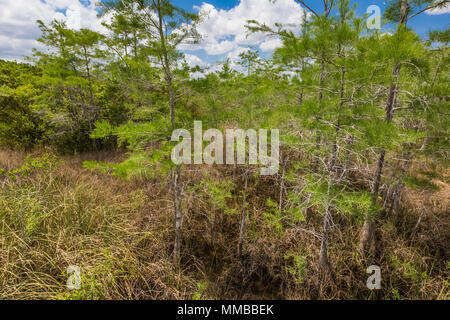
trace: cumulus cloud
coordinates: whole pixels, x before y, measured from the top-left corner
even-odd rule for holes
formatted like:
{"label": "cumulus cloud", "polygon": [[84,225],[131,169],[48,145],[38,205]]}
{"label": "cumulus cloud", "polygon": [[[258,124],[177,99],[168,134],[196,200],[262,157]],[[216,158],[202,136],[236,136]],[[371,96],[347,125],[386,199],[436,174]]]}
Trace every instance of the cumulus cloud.
{"label": "cumulus cloud", "polygon": [[201,72],[197,71],[195,72],[190,74],[190,79],[197,80],[206,78],[205,74]]}
{"label": "cumulus cloud", "polygon": [[427,11],[427,14],[432,15],[436,15],[449,14],[450,12],[450,3],[449,3],[445,6],[441,8],[437,8],[430,10]]}
{"label": "cumulus cloud", "polygon": [[[277,23],[299,25],[303,16],[303,10],[300,5],[293,0],[278,0],[274,2],[259,0],[241,0],[239,4],[229,10],[219,9],[205,1],[200,7],[196,7],[203,18],[197,29],[204,38],[199,45],[182,45],[179,49],[186,51],[203,50],[209,55],[216,56],[222,58],[228,56],[232,59],[236,59],[238,54],[250,46],[254,46],[264,52],[270,52],[281,45],[281,41],[261,33],[248,35],[245,26],[248,20],[255,20],[273,27]],[[96,0],[0,0],[0,58],[11,60],[22,60],[23,56],[30,55],[33,48],[42,49],[41,44],[36,41],[41,33],[35,20],[41,20],[46,24],[55,19],[66,21],[68,27],[75,29],[88,28],[102,32],[107,32],[97,15]],[[187,54],[186,60],[191,66],[209,67],[206,63],[196,56]]]}
{"label": "cumulus cloud", "polygon": [[232,62],[238,59],[240,54],[245,52],[249,50],[247,47],[236,47],[235,49],[227,54],[227,59],[230,59]]}
{"label": "cumulus cloud", "polygon": [[278,38],[274,38],[276,39],[270,39],[264,42],[259,45],[260,49],[264,52],[269,52],[274,50],[282,46],[282,40]]}
{"label": "cumulus cloud", "polygon": [[189,54],[185,54],[184,57],[184,59],[189,66],[190,67],[192,68],[198,66],[201,68],[204,68],[209,67],[209,64],[197,56],[195,55]]}
{"label": "cumulus cloud", "polygon": [[3,59],[14,60],[22,60],[24,55],[30,55],[33,48],[41,48],[41,44],[35,40],[40,37],[40,31],[36,22],[38,20],[48,23],[55,19],[66,21],[68,27],[73,29],[88,28],[102,32],[106,31],[97,15],[96,1],[80,0],[6,0],[0,0],[0,55]]}
{"label": "cumulus cloud", "polygon": [[204,2],[200,7],[196,7],[199,11],[203,21],[199,24],[198,29],[203,38],[200,44],[195,46],[184,46],[183,49],[188,50],[193,50],[204,49],[208,55],[221,55],[238,50],[243,47],[255,46],[266,52],[274,50],[281,45],[280,39],[269,39],[266,34],[258,33],[249,35],[245,27],[248,20],[255,20],[259,22],[264,23],[273,28],[276,23],[282,23],[286,25],[298,25],[302,22],[303,10],[300,5],[293,0],[279,0],[275,2],[256,0],[241,0],[237,6],[228,10],[218,9],[211,4]]}

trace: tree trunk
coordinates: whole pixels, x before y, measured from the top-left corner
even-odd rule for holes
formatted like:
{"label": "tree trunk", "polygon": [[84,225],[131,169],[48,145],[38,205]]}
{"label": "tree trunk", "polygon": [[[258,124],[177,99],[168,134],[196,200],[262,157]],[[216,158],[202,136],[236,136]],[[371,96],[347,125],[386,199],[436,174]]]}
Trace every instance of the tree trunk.
{"label": "tree trunk", "polygon": [[323,87],[325,79],[325,62],[323,58],[321,60],[321,69],[319,87],[319,94],[318,98],[319,104],[322,102],[323,98]]}
{"label": "tree trunk", "polygon": [[[375,231],[373,217],[367,212],[365,219],[363,227],[360,238],[359,246],[359,250],[362,255],[367,252],[374,254],[376,249],[375,238]],[[377,202],[381,181],[382,171],[384,166],[385,156],[385,150],[382,150],[380,154],[377,166],[372,194],[372,206],[375,207]]]}
{"label": "tree trunk", "polygon": [[300,107],[302,107],[304,98],[304,88],[301,88],[299,95],[297,97],[298,105],[299,103]]}
{"label": "tree trunk", "polygon": [[427,207],[431,197],[431,191],[428,191],[424,205],[421,213],[415,226],[412,231],[411,236],[411,241],[415,236],[416,234],[420,224],[427,211]]}
{"label": "tree trunk", "polygon": [[182,200],[181,193],[181,168],[177,167],[173,172],[172,177],[173,194],[174,214],[175,228],[174,249],[173,258],[174,264],[178,265],[180,261],[181,251],[181,237],[182,217],[181,198]]}
{"label": "tree trunk", "polygon": [[[172,185],[174,208],[175,237],[174,242],[174,249],[173,258],[175,266],[179,264],[181,253],[181,238],[182,216],[182,212],[181,205],[182,201],[181,180],[181,168],[179,165],[172,173]],[[159,22],[158,30],[159,32],[162,52],[161,56],[161,62],[165,71],[167,88],[168,88],[170,103],[170,115],[172,130],[176,130],[175,115],[175,95],[173,87],[172,76],[166,43],[166,38],[164,32],[164,28],[162,19],[161,0],[157,0],[157,7]]]}
{"label": "tree trunk", "polygon": [[[279,202],[279,214],[281,214],[283,209],[283,203],[284,187],[285,169],[286,169],[284,165],[283,167],[282,174],[280,178],[280,185]],[[288,161],[288,160],[289,159],[285,160]]]}
{"label": "tree trunk", "polygon": [[330,169],[332,173],[336,173],[336,163],[337,159],[338,143],[339,134],[341,127],[341,110],[344,104],[345,83],[345,79],[346,71],[344,66],[342,66],[341,69],[341,76],[340,101],[338,113],[338,118],[336,126],[336,132],[335,139],[333,145]]}
{"label": "tree trunk", "polygon": [[247,214],[246,209],[247,211],[246,204],[246,197],[248,182],[248,172],[245,172],[245,181],[244,185],[243,202],[243,208],[241,220],[240,229],[240,233],[238,249],[238,255],[242,257],[243,248],[244,234],[245,222]]}
{"label": "tree trunk", "polygon": [[[298,102],[300,106],[301,107],[302,107],[304,98],[304,88],[302,87],[299,94],[298,98]],[[302,58],[301,70],[303,71],[305,68],[305,60],[306,59]]]}
{"label": "tree trunk", "polygon": [[408,151],[403,165],[402,168],[400,176],[399,176],[397,184],[392,196],[392,204],[389,213],[394,213],[395,215],[398,211],[401,193],[403,188],[403,179],[406,173],[408,165],[410,161],[411,156],[411,152],[409,151]]}
{"label": "tree trunk", "polygon": [[[90,110],[91,108],[91,113],[89,121],[89,128],[92,133],[93,129],[93,123],[95,123],[98,119],[98,110],[96,105],[95,104],[92,86],[91,76],[90,72],[88,55],[86,46],[82,46],[84,54],[86,71],[88,80],[89,90],[90,99],[91,105]],[[97,146],[96,139],[92,139],[92,143],[93,151],[97,151]]]}
{"label": "tree trunk", "polygon": [[172,77],[170,70],[170,69],[167,65],[166,70],[166,80],[169,92],[170,102],[170,112],[172,128],[175,129],[175,97],[173,88]]}
{"label": "tree trunk", "polygon": [[331,267],[328,258],[328,242],[330,233],[331,225],[331,208],[332,207],[328,206],[324,217],[323,224],[323,232],[321,245],[319,257],[319,265],[321,269],[329,273],[331,273]]}
{"label": "tree trunk", "polygon": [[[331,267],[328,258],[328,244],[331,227],[331,220],[332,210],[331,205],[328,205],[324,216],[323,225],[323,233],[320,252],[319,255],[319,265],[321,269],[331,274]],[[338,146],[338,141],[340,129],[341,129],[340,114],[341,109],[344,103],[345,83],[345,76],[346,72],[344,67],[342,65],[341,70],[341,75],[340,102],[339,107],[338,118],[336,126],[336,133],[334,142],[332,148],[332,153],[330,165],[330,172],[332,176],[332,180],[333,182],[337,175],[336,165]]]}
{"label": "tree trunk", "polygon": [[210,217],[210,241],[211,247],[214,247],[215,241],[215,233],[216,215],[216,207],[214,204],[213,207],[212,213]]}
{"label": "tree trunk", "polygon": [[[360,252],[363,256],[367,251],[373,254],[376,250],[375,237],[375,230],[373,218],[367,212],[360,238],[359,247]],[[388,124],[393,121],[393,112],[396,100],[398,85],[398,77],[400,72],[401,66],[400,64],[396,64],[392,72],[392,76],[397,80],[390,84],[389,93],[385,110],[386,110],[386,120]],[[382,149],[380,153],[376,171],[372,196],[372,205],[374,208],[377,202],[381,183],[381,177],[385,162],[386,150]]]}
{"label": "tree trunk", "polygon": [[401,0],[400,17],[400,24],[406,26],[408,18],[408,15],[410,7],[408,0]]}
{"label": "tree trunk", "polygon": [[[324,93],[323,87],[325,80],[325,61],[322,57],[321,62],[321,69],[319,87],[318,101],[319,105],[321,104],[324,96],[323,91]],[[318,156],[314,160],[313,172],[317,172],[319,168],[319,161]],[[320,150],[321,136],[317,135],[316,140],[316,150]]]}
{"label": "tree trunk", "polygon": [[[375,252],[376,247],[375,240],[375,230],[372,216],[371,218],[367,213],[360,239],[359,248],[361,254],[368,250],[371,252]],[[396,81],[391,83],[386,108],[386,120],[389,124],[393,119],[393,112],[398,90],[398,79],[400,72],[401,64],[397,62],[394,68],[392,74]],[[372,197],[372,205],[375,206],[378,198],[382,172],[384,165],[386,150],[382,149],[380,153],[375,179]],[[410,7],[408,0],[401,0],[400,15],[400,27],[406,26],[408,19],[408,15]]]}

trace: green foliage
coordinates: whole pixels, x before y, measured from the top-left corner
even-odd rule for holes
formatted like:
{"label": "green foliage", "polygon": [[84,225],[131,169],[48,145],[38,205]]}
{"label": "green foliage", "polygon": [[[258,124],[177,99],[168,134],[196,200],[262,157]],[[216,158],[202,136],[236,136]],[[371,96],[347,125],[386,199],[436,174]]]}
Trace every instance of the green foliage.
{"label": "green foliage", "polygon": [[419,282],[425,280],[427,280],[429,277],[426,271],[421,272],[420,267],[416,266],[409,262],[402,261],[401,258],[396,257],[392,255],[390,257],[389,255],[389,260],[393,267],[397,270],[401,272],[402,272],[403,277],[404,277],[411,280],[415,282]]}
{"label": "green foliage", "polygon": [[422,178],[415,176],[407,176],[404,181],[406,185],[414,189],[419,190],[426,190],[435,191],[439,190],[439,187],[430,180],[426,178]]}
{"label": "green foliage", "polygon": [[41,119],[33,110],[32,106],[33,100],[40,91],[33,83],[33,77],[39,75],[38,69],[25,64],[20,64],[13,62],[8,62],[0,60],[0,145],[19,148],[29,148],[42,140],[46,130]]}
{"label": "green foliage", "polygon": [[267,210],[268,211],[264,212],[264,217],[267,223],[275,229],[279,235],[281,235],[283,231],[282,218],[281,213],[278,207],[278,204],[271,199],[269,197],[267,200]]}
{"label": "green foliage", "polygon": [[285,260],[292,260],[294,265],[290,265],[286,266],[286,269],[291,276],[295,277],[296,281],[296,283],[301,284],[304,282],[307,275],[307,271],[308,261],[305,256],[302,256],[297,254],[289,253],[291,254],[286,254],[284,257]]}
{"label": "green foliage", "polygon": [[[389,210],[400,196],[403,186],[429,194],[439,190],[434,180],[440,180],[449,163],[449,30],[433,30],[425,40],[406,27],[406,20],[428,6],[442,7],[444,2],[421,0],[391,0],[385,13],[386,22],[400,23],[398,27],[387,32],[365,30],[365,20],[347,0],[326,1],[325,14],[304,15],[300,31],[277,22],[273,28],[257,21],[248,21],[247,30],[281,38],[282,44],[271,58],[263,59],[254,47],[241,53],[238,61],[226,60],[218,70],[198,79],[190,79],[193,73],[206,71],[199,67],[189,68],[179,49],[181,44],[198,42],[199,36],[195,29],[200,17],[173,5],[171,1],[101,0],[101,14],[108,17],[103,25],[110,31],[106,36],[88,29],[72,30],[60,21],[39,24],[44,51],[34,51],[31,65],[0,61],[0,145],[25,149],[40,144],[56,146],[59,152],[73,153],[111,148],[127,148],[127,158],[119,163],[87,161],[82,164],[86,170],[120,177],[117,187],[101,200],[97,185],[90,186],[72,179],[53,179],[51,171],[60,162],[48,153],[40,158],[27,158],[24,166],[13,170],[0,169],[5,188],[0,191],[0,212],[2,249],[13,256],[20,253],[24,244],[36,249],[44,247],[42,274],[59,275],[60,283],[68,276],[55,264],[54,246],[62,250],[60,239],[70,239],[66,249],[93,255],[95,262],[87,266],[81,291],[71,292],[53,289],[56,297],[63,299],[109,299],[108,288],[115,288],[124,295],[123,281],[133,280],[127,290],[143,283],[138,294],[166,289],[169,281],[179,290],[184,270],[201,270],[229,283],[260,277],[265,281],[275,281],[284,290],[292,288],[324,294],[308,282],[312,253],[323,247],[333,248],[326,253],[347,277],[362,265],[349,258],[355,250],[340,235],[353,237],[363,218],[371,222],[381,218],[383,247],[378,250],[391,250],[388,245],[407,243],[408,250],[422,243],[422,238],[400,233],[418,221],[413,212],[397,220],[398,215],[378,215],[382,208]],[[239,183],[243,167],[221,168],[175,167],[170,158],[174,143],[169,140],[175,128],[192,129],[193,120],[202,120],[204,128],[280,129],[282,174],[261,179],[254,175],[245,190]],[[172,221],[166,217],[152,216],[151,225],[146,223],[152,194],[133,181],[153,182],[163,190],[171,178],[173,194],[159,200],[181,204],[184,190],[190,192],[190,202],[178,209],[179,214],[188,212],[186,237],[183,241],[183,269],[168,267],[167,232],[161,232],[162,225],[171,231]],[[393,271],[392,286],[382,290],[385,297],[397,299],[420,296],[419,286],[438,288],[441,284],[427,282],[434,279],[434,269],[413,254],[422,257],[422,252],[396,251],[378,255]],[[244,245],[249,247],[242,279],[235,281],[236,269],[228,269],[219,263],[237,261],[229,249],[238,232],[240,197],[245,192],[246,210],[251,226],[243,225]],[[24,265],[6,264],[0,282],[12,281],[7,287],[22,290],[11,276],[28,274],[28,251],[23,257]],[[204,299],[210,282],[195,278],[182,296]],[[208,218],[212,241],[205,246],[198,235],[204,221],[197,216]],[[124,200],[116,194],[122,185],[139,189]],[[423,162],[434,167],[426,171],[411,169],[408,164]],[[149,230],[153,227],[163,240],[153,248]],[[216,237],[216,214],[222,214],[223,234]],[[84,247],[85,239],[100,234],[91,244],[93,249]],[[308,240],[308,249],[298,250],[293,247]],[[35,184],[31,178],[44,172],[45,178]],[[429,250],[431,241],[426,240],[423,256],[441,245]],[[81,183],[66,193],[67,183]],[[134,211],[145,203],[145,215]],[[152,266],[140,275],[136,270],[143,266]],[[317,238],[335,242],[323,246]],[[26,279],[24,283],[33,286],[36,279]],[[39,237],[46,232],[50,235],[45,241]],[[445,288],[435,296],[445,296]],[[157,275],[147,275],[156,268]],[[136,261],[128,263],[134,253]],[[405,292],[409,284],[413,293]],[[408,6],[402,14],[402,3]],[[88,171],[85,180],[93,177]],[[271,273],[282,269],[278,276]]]}
{"label": "green foliage", "polygon": [[[441,8],[445,7],[449,2],[445,0],[406,0],[406,16],[411,17],[425,9],[437,8]],[[401,21],[401,14],[402,0],[395,0],[391,1],[385,11],[384,16],[388,21],[398,23]]]}
{"label": "green foliage", "polygon": [[222,210],[227,215],[233,215],[236,213],[236,209],[231,207],[229,204],[229,200],[233,199],[233,195],[232,193],[236,187],[232,180],[217,181],[211,178],[205,178],[207,179],[202,179],[200,183],[187,189],[191,191],[198,195],[205,197],[213,210]]}
{"label": "green foliage", "polygon": [[130,121],[123,125],[118,127],[113,127],[109,122],[105,120],[96,123],[96,126],[91,135],[91,138],[97,139],[111,136],[115,136],[117,139],[118,146],[125,146],[136,151],[145,149],[146,145],[156,140],[161,137],[168,136],[170,132],[165,128],[169,127],[168,119],[161,118],[161,119],[150,122],[146,122],[138,123]]}
{"label": "green foliage", "polygon": [[154,172],[147,154],[145,153],[133,153],[128,159],[123,162],[119,164],[110,164],[102,162],[92,161],[87,161],[83,163],[83,167],[92,171],[97,171],[101,173],[107,173],[111,172],[115,175],[123,179],[144,178],[144,177],[148,178],[151,177]]}
{"label": "green foliage", "polygon": [[192,297],[192,300],[203,300],[202,297],[204,293],[208,288],[208,283],[203,281],[201,281],[197,283],[197,290]]}
{"label": "green foliage", "polygon": [[123,96],[118,92],[111,94],[114,85],[103,80],[104,76],[101,71],[108,55],[102,48],[104,36],[88,29],[82,29],[78,31],[68,29],[64,22],[54,21],[46,26],[42,21],[38,21],[43,36],[37,40],[51,50],[44,52],[35,50],[32,59],[42,70],[42,76],[36,81],[39,86],[46,89],[35,98],[34,109],[40,113],[42,119],[50,129],[47,139],[62,152],[67,153],[97,149],[101,148],[102,142],[106,145],[108,141],[99,141],[91,140],[89,136],[94,127],[94,123],[103,117],[117,124],[121,124],[125,119],[120,114],[126,114],[125,102]]}
{"label": "green foliage", "polygon": [[369,192],[365,191],[361,191],[359,192],[344,192],[339,195],[336,200],[336,206],[340,212],[344,214],[353,215],[357,217],[363,217],[368,214],[373,214],[379,210],[379,207],[373,207],[372,202],[372,196]]}
{"label": "green foliage", "polygon": [[25,164],[21,167],[15,170],[7,171],[0,167],[0,178],[3,174],[8,177],[13,181],[16,181],[18,177],[22,178],[27,177],[32,173],[37,170],[42,170],[48,172],[52,170],[52,168],[60,164],[61,163],[56,156],[51,154],[46,153],[42,156],[37,158],[33,158],[28,155],[25,160]]}

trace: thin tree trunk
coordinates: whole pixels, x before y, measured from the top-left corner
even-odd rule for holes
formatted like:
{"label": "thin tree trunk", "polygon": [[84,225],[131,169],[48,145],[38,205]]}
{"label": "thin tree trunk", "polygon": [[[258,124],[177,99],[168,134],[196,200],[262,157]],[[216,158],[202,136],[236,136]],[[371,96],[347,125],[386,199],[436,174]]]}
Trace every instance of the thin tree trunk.
{"label": "thin tree trunk", "polygon": [[174,213],[175,229],[174,250],[173,259],[176,266],[180,262],[181,250],[181,231],[182,223],[181,192],[181,168],[177,167],[173,172],[172,177],[173,195]]}
{"label": "thin tree trunk", "polygon": [[319,90],[319,94],[318,101],[319,99],[319,104],[322,102],[323,98],[323,87],[325,79],[325,62],[323,58],[321,60],[321,71],[320,75]]}
{"label": "thin tree trunk", "polygon": [[[322,103],[324,95],[323,92],[324,92],[323,87],[325,80],[325,62],[323,58],[321,60],[321,69],[319,86],[319,90],[318,99],[319,105]],[[315,160],[314,158],[314,166],[312,171],[317,172],[319,168],[319,161],[317,157]],[[317,135],[316,140],[316,150],[319,150],[320,147],[321,137],[320,135]]]}
{"label": "thin tree trunk", "polygon": [[432,82],[430,86],[430,92],[434,87],[436,82],[439,75],[440,69],[441,67],[439,63],[435,71]]}
{"label": "thin tree trunk", "polygon": [[[367,251],[374,253],[376,248],[375,239],[375,229],[373,219],[368,213],[366,215],[364,224],[360,239],[359,248],[361,254]],[[398,79],[400,72],[401,64],[397,63],[393,69],[392,75],[395,81],[390,84],[389,94],[386,106],[386,120],[389,124],[393,119],[393,111],[397,96],[398,86]],[[372,205],[375,206],[378,198],[381,181],[381,178],[385,160],[386,150],[382,148],[379,158],[376,172],[372,197]],[[408,17],[409,5],[408,0],[401,0],[400,23],[401,26],[406,26]]]}
{"label": "thin tree trunk", "polygon": [[[361,234],[359,246],[359,250],[362,255],[366,252],[374,253],[376,249],[375,244],[375,231],[373,217],[367,212]],[[372,206],[375,207],[377,202],[381,181],[382,171],[384,166],[385,156],[385,150],[382,150],[379,157],[375,177],[372,195]]]}
{"label": "thin tree trunk", "polygon": [[[328,259],[328,243],[331,225],[330,224],[330,211],[332,207],[328,206],[325,213],[323,220],[323,232],[320,252],[319,255],[319,267],[328,273],[332,272]],[[325,80],[325,60],[321,58],[321,69],[319,87],[320,85],[318,99],[319,104],[321,104],[324,97],[323,92],[324,92],[323,88]],[[318,170],[319,159],[315,159],[314,167],[314,171]],[[317,136],[316,145],[316,149],[319,149],[321,138],[320,140],[320,136]]]}
{"label": "thin tree trunk", "polygon": [[[181,182],[181,167],[179,166],[173,171],[172,188],[173,192],[174,212],[175,230],[174,249],[173,258],[175,266],[179,264],[181,255],[181,238],[182,216],[182,210],[181,205],[182,201]],[[175,96],[173,87],[172,76],[166,43],[166,37],[164,33],[163,21],[162,20],[161,0],[157,0],[157,7],[159,22],[159,32],[162,51],[161,60],[166,76],[166,82],[169,94],[170,104],[170,116],[172,128],[174,130],[176,129],[175,116]]]}
{"label": "thin tree trunk", "polygon": [[244,234],[245,222],[247,214],[246,201],[246,197],[248,182],[248,173],[246,170],[245,175],[244,191],[243,196],[243,208],[241,220],[240,229],[240,233],[238,249],[238,255],[242,257],[243,248]]}
{"label": "thin tree trunk", "polygon": [[[82,47],[84,52],[85,64],[87,75],[89,88],[89,92],[91,105],[91,117],[89,120],[89,128],[92,133],[93,130],[93,123],[98,120],[98,112],[97,108],[95,104],[93,93],[91,77],[89,65],[89,61],[87,53],[87,47],[83,45]],[[97,146],[96,139],[92,139],[92,146],[94,151],[97,150]]]}
{"label": "thin tree trunk", "polygon": [[[365,252],[374,253],[376,249],[375,238],[375,230],[373,218],[369,213],[367,213],[365,219],[360,239],[359,246],[360,253],[364,254]],[[397,79],[396,81],[391,83],[390,86],[388,98],[385,110],[386,110],[386,120],[388,124],[393,121],[393,112],[397,94],[398,84],[398,78],[400,71],[401,65],[397,64],[393,69],[392,76]],[[386,150],[382,149],[379,156],[375,177],[372,195],[372,206],[375,207],[378,199],[381,182],[382,173],[385,162]]]}
{"label": "thin tree trunk", "polygon": [[169,92],[170,101],[170,105],[171,123],[173,128],[175,128],[175,97],[173,88],[172,77],[169,67],[167,65],[166,70],[167,77],[166,79]]}
{"label": "thin tree trunk", "polygon": [[[320,252],[319,255],[319,265],[325,272],[331,273],[331,266],[328,259],[328,244],[331,227],[331,223],[332,209],[331,205],[328,205],[324,216],[323,225],[323,233]],[[340,100],[337,123],[336,126],[336,133],[335,138],[332,149],[332,155],[330,165],[330,169],[332,177],[333,182],[337,175],[336,164],[338,145],[339,134],[341,127],[340,115],[341,109],[344,103],[345,83],[345,79],[346,71],[344,66],[341,67]]]}
{"label": "thin tree trunk", "polygon": [[410,7],[408,0],[401,0],[400,17],[400,24],[406,26],[408,19],[408,15]]}
{"label": "thin tree trunk", "polygon": [[[300,106],[301,107],[302,107],[304,98],[304,88],[302,87],[300,91],[300,93],[298,97],[298,102]],[[302,58],[302,64],[301,68],[302,72],[305,68],[305,60],[306,59]]]}
{"label": "thin tree trunk", "polygon": [[303,104],[304,96],[304,88],[301,88],[300,92],[297,98],[298,104],[299,102],[300,108]]}
{"label": "thin tree trunk", "polygon": [[331,273],[331,267],[328,258],[328,244],[331,226],[331,208],[329,205],[326,210],[323,222],[323,232],[321,245],[319,257],[319,264],[320,268],[327,272]]}
{"label": "thin tree trunk", "polygon": [[[331,221],[332,209],[331,205],[328,205],[324,216],[323,225],[323,233],[320,252],[319,255],[319,266],[325,271],[331,274],[331,266],[328,259],[328,244],[331,227]],[[340,112],[342,107],[344,103],[345,81],[345,76],[346,72],[344,66],[341,69],[341,81],[340,96],[339,113],[337,122],[336,127],[336,133],[335,138],[332,149],[332,155],[330,165],[330,169],[332,176],[332,180],[333,182],[337,174],[336,165],[337,154],[339,133],[341,127],[340,116]]]}
{"label": "thin tree trunk", "polygon": [[87,54],[87,49],[83,44],[82,48],[83,47],[85,61],[85,65],[87,74],[89,87],[89,91],[90,95],[91,103],[94,104],[93,93],[92,87],[90,70],[89,65],[89,60]]}
{"label": "thin tree trunk", "polygon": [[344,104],[345,83],[345,79],[346,71],[344,66],[342,66],[341,69],[341,80],[340,97],[340,101],[338,113],[338,118],[336,126],[336,132],[335,139],[333,145],[331,163],[330,168],[332,172],[333,172],[337,171],[335,169],[337,158],[338,142],[339,134],[341,127],[341,110]]}
{"label": "thin tree trunk", "polygon": [[285,166],[283,166],[282,174],[280,178],[280,185],[279,202],[279,211],[280,215],[282,213],[283,205],[284,186],[285,170]]}
{"label": "thin tree trunk", "polygon": [[212,247],[214,247],[215,239],[215,234],[214,229],[215,231],[216,217],[216,207],[214,204],[213,207],[212,213],[210,219],[210,237],[211,241],[210,243]]}
{"label": "thin tree trunk", "polygon": [[411,151],[408,151],[403,165],[402,168],[400,176],[399,176],[397,184],[392,196],[392,205],[390,209],[390,213],[392,213],[396,214],[398,211],[399,204],[400,200],[400,196],[403,188],[403,179],[406,173],[408,165],[410,161],[411,155]]}
{"label": "thin tree trunk", "polygon": [[415,226],[412,231],[411,236],[411,240],[414,238],[417,232],[419,226],[421,222],[427,211],[427,207],[431,197],[431,193],[432,192],[428,191],[426,199],[421,213]]}

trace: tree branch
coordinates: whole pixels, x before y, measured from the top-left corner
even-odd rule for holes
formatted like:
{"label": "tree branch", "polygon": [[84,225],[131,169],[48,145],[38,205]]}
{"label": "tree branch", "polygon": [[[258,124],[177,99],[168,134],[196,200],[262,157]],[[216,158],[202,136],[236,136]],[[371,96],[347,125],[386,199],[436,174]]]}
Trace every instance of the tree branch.
{"label": "tree branch", "polygon": [[318,17],[320,16],[303,1],[301,0],[294,0],[296,1],[305,7],[311,12]]}
{"label": "tree branch", "polygon": [[434,5],[429,6],[425,8],[414,14],[413,14],[407,18],[409,20],[420,14],[424,12],[441,6],[442,5],[447,4],[445,3],[450,3],[450,0],[443,0],[443,1]]}

